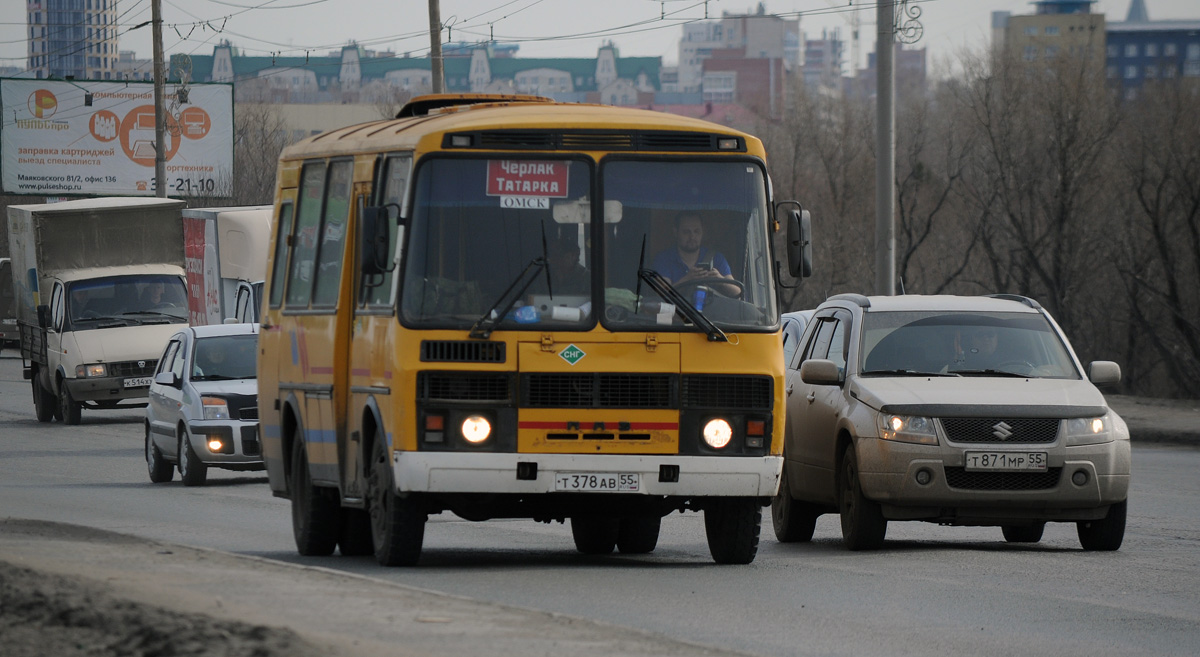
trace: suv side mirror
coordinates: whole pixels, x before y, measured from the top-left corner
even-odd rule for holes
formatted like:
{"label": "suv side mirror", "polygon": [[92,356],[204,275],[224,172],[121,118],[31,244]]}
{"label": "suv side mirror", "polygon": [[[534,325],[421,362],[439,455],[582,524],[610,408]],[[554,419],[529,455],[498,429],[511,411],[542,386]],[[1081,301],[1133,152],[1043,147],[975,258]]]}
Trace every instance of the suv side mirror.
{"label": "suv side mirror", "polygon": [[786,241],[789,272],[793,278],[801,278],[811,276],[812,272],[812,253],[811,220],[809,211],[801,209],[793,209],[788,212]]}
{"label": "suv side mirror", "polygon": [[803,382],[812,385],[829,385],[840,386],[842,382],[842,376],[837,365],[833,361],[826,359],[810,359],[801,364],[800,377]]}
{"label": "suv side mirror", "polygon": [[397,206],[391,204],[384,206],[364,207],[360,221],[359,242],[359,250],[361,273],[366,276],[373,276],[389,272],[393,269],[389,251],[391,218],[389,209]]}
{"label": "suv side mirror", "polygon": [[161,372],[155,376],[154,380],[156,384],[163,385],[170,387],[177,388],[180,386],[180,382],[177,376],[173,372],[165,371],[166,372]]}
{"label": "suv side mirror", "polygon": [[1110,361],[1093,361],[1088,366],[1088,377],[1091,382],[1096,385],[1114,385],[1120,382],[1121,378],[1121,371],[1120,367],[1117,363]]}

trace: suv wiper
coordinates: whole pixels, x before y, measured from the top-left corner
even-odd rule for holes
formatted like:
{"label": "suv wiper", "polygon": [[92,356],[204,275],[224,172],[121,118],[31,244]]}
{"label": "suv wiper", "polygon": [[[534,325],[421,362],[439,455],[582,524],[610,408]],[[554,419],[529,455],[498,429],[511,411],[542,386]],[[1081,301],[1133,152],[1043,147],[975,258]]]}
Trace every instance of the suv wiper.
{"label": "suv wiper", "polygon": [[961,376],[957,371],[953,372],[931,372],[908,369],[891,369],[889,370],[869,370],[860,372],[860,375],[868,376],[869,375],[892,376],[923,376],[946,377],[956,377]]}
{"label": "suv wiper", "polygon": [[1031,375],[993,369],[982,369],[980,370],[953,370],[952,373],[964,376],[995,376],[1017,378],[1032,378]]}
{"label": "suv wiper", "polygon": [[[497,300],[475,321],[470,330],[468,337],[478,339],[487,339],[515,304],[546,266],[546,258],[538,257],[529,262]],[[532,275],[527,275],[532,271]]]}
{"label": "suv wiper", "polygon": [[728,338],[720,329],[689,301],[664,277],[657,270],[641,268],[638,272],[639,279],[645,281],[658,295],[674,304],[677,311],[694,324],[701,327],[707,333],[709,341],[721,341],[728,342]]}

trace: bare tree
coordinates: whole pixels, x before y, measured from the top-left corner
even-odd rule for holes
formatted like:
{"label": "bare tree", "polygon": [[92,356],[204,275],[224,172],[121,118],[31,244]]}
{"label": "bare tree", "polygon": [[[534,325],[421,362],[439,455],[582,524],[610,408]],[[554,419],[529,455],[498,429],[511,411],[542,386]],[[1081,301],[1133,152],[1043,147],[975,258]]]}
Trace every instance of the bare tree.
{"label": "bare tree", "polygon": [[236,112],[234,153],[236,177],[234,181],[232,202],[236,205],[269,204],[274,200],[278,156],[288,141],[288,131],[279,110],[269,104],[239,104]]}

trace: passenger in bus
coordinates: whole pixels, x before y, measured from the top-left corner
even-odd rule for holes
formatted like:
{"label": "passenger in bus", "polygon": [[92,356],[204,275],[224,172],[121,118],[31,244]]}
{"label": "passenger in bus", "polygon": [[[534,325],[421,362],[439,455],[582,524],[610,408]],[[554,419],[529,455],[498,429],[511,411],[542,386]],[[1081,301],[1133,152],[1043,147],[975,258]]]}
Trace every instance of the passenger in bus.
{"label": "passenger in bus", "polygon": [[547,246],[547,264],[553,291],[555,295],[589,295],[591,283],[589,270],[580,263],[580,248],[577,238],[570,236],[564,236],[549,242]]}
{"label": "passenger in bus", "polygon": [[701,283],[727,296],[737,297],[741,289],[736,285],[720,283],[721,279],[732,279],[730,267],[726,258],[714,249],[703,246],[704,227],[701,216],[695,212],[685,211],[677,215],[674,220],[676,244],[658,253],[653,260],[652,268],[676,285],[694,282]]}

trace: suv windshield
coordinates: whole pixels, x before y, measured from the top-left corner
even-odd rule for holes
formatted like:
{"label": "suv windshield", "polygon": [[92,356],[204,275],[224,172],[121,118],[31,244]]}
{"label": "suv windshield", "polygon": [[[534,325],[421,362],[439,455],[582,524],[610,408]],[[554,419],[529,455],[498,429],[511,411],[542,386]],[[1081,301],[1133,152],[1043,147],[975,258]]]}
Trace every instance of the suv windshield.
{"label": "suv windshield", "polygon": [[588,199],[592,197],[589,166],[583,160],[439,158],[426,161],[417,172],[401,309],[405,324],[421,327],[469,328],[484,318],[490,328],[517,328],[534,323],[562,328],[583,328],[592,325],[592,258],[590,248],[591,211]]}
{"label": "suv windshield", "polygon": [[601,179],[606,204],[613,204],[620,212],[605,212],[603,231],[605,266],[603,323],[612,330],[644,330],[651,327],[705,330],[687,314],[678,312],[639,275],[639,270],[653,270],[705,317],[719,328],[741,330],[773,326],[778,319],[771,285],[764,172],[753,161],[689,161],[611,161],[604,164]]}
{"label": "suv windshield", "polygon": [[864,314],[859,369],[862,374],[940,373],[964,376],[1011,376],[1076,379],[1081,378],[1069,352],[1050,322],[1041,313],[924,312],[868,312]]}

